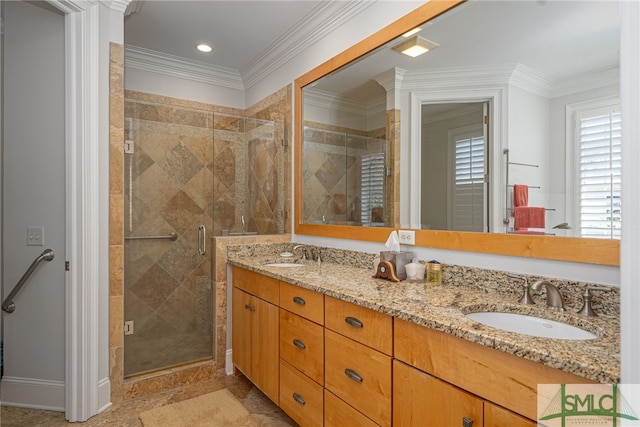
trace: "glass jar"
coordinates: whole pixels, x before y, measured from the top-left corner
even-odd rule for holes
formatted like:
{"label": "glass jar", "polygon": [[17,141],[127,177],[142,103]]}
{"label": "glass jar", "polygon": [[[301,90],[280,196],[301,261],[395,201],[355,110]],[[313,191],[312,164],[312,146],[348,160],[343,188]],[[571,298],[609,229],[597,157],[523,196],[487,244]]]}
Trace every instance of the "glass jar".
{"label": "glass jar", "polygon": [[442,283],[442,266],[437,260],[433,260],[428,262],[426,267],[427,273],[427,282],[436,284],[441,285]]}

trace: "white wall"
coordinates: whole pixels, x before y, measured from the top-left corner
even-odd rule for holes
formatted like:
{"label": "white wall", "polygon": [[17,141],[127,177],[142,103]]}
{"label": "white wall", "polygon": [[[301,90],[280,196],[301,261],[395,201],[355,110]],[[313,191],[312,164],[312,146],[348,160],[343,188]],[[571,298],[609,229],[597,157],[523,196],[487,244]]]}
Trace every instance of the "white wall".
{"label": "white wall", "polygon": [[[65,270],[65,142],[64,17],[58,13],[43,9],[27,2],[6,2],[4,6],[4,62],[3,181],[3,296],[7,295],[34,259],[46,248],[54,249],[56,257],[52,262],[43,262],[15,300],[16,310],[11,314],[3,313],[4,343],[4,377],[2,381],[2,403],[65,410]],[[27,246],[27,226],[45,226],[45,246]]]}

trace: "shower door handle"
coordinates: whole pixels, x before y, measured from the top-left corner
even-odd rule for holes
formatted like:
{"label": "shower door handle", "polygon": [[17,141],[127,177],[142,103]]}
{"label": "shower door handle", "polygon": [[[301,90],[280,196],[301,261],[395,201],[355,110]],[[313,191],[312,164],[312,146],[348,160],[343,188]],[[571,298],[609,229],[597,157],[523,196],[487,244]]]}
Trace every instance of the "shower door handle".
{"label": "shower door handle", "polygon": [[198,251],[200,255],[205,255],[206,251],[206,230],[205,226],[201,224],[198,228]]}

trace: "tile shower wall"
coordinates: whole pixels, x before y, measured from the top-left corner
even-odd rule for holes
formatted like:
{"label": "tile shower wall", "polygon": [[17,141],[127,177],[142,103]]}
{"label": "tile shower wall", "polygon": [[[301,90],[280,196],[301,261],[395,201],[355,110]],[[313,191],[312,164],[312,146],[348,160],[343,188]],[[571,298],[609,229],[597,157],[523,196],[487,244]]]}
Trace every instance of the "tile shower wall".
{"label": "tile shower wall", "polygon": [[[170,113],[172,108],[213,112],[214,122],[213,208],[215,213],[214,232],[221,232],[224,226],[231,230],[239,230],[242,201],[249,199],[248,229],[263,232],[290,233],[291,182],[290,178],[291,162],[291,86],[286,86],[244,111],[190,101],[130,91],[125,92],[128,100],[168,107],[156,109],[157,118]],[[110,162],[111,226],[110,331],[110,378],[112,386],[112,400],[116,402],[175,386],[176,382],[185,383],[201,380],[216,373],[211,364],[191,365],[162,371],[124,381],[123,302],[123,257],[124,198],[123,194],[124,156],[124,90],[121,83],[123,72],[123,50],[121,45],[112,45],[111,90],[111,118],[112,124]],[[252,124],[246,127],[257,142],[253,156],[239,148],[248,146],[236,143],[241,140],[239,133],[244,132],[243,116],[258,123],[265,121],[273,121],[272,149],[280,147],[264,161],[260,151],[267,151],[267,139],[259,132],[251,132]],[[218,348],[223,350],[226,325],[226,279],[216,277],[216,293],[221,296],[214,299],[214,309],[219,338]],[[258,189],[262,190],[269,203],[251,203],[257,199],[249,195]],[[198,125],[183,116],[183,125]],[[224,355],[214,354],[215,359],[224,360]],[[279,192],[272,193],[276,182]],[[260,211],[263,206],[269,206],[268,210]],[[278,236],[263,236],[270,240]],[[277,204],[270,201],[278,196]],[[262,125],[254,126],[265,130]],[[217,369],[225,368],[223,363]]]}
{"label": "tile shower wall", "polygon": [[125,376],[213,357],[212,306],[212,272],[211,257],[198,251],[198,228],[201,224],[211,231],[214,217],[213,197],[214,167],[214,114],[210,111],[137,99],[128,96],[125,100],[125,135],[133,144],[133,153],[125,154],[124,236],[138,237],[176,234],[176,240],[158,239],[125,240],[124,299],[124,321],[134,321],[134,334],[125,336],[124,359]]}
{"label": "tile shower wall", "polygon": [[[303,221],[307,223],[361,224],[361,159],[363,155],[384,152],[387,166],[390,160],[390,152],[385,140],[375,137],[382,133],[384,139],[384,129],[366,133],[350,130],[330,128],[325,125],[314,123],[307,123],[304,128],[304,150],[303,191],[305,196],[303,200]],[[390,182],[385,182],[386,198],[383,216],[385,222],[390,224],[389,191]]]}

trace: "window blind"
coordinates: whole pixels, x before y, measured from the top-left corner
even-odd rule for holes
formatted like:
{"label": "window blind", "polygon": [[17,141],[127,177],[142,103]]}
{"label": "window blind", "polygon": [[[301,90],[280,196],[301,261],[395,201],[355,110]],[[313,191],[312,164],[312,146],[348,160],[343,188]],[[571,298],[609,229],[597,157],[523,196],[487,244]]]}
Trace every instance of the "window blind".
{"label": "window blind", "polygon": [[609,113],[583,114],[579,121],[579,196],[580,206],[579,215],[581,236],[595,238],[621,238],[621,112],[614,111]]}
{"label": "window blind", "polygon": [[455,138],[455,177],[453,229],[463,231],[483,231],[484,217],[483,213],[484,205],[485,146],[484,139],[482,135]]}
{"label": "window blind", "polygon": [[386,172],[384,153],[374,153],[376,154],[364,155],[361,158],[361,220],[364,225],[384,225],[383,211],[384,203],[384,188]]}

